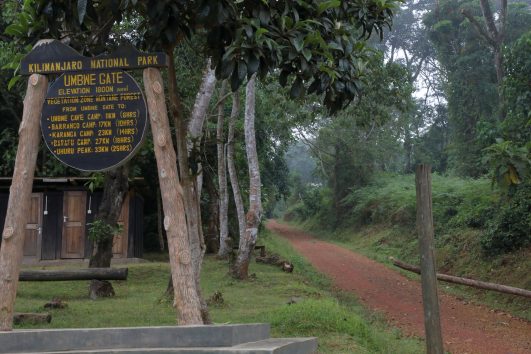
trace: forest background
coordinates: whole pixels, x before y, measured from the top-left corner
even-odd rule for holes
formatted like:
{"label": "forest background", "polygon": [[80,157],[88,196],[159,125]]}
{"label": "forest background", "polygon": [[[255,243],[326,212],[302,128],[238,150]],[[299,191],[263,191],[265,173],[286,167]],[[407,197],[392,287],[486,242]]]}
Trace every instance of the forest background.
{"label": "forest background", "polygon": [[[404,2],[393,18],[392,30],[369,40],[371,55],[355,64],[371,74],[352,82],[360,93],[345,109],[331,114],[316,94],[305,94],[302,81],[289,79],[282,69],[257,82],[256,103],[256,144],[261,176],[263,217],[285,217],[332,239],[363,250],[382,261],[391,253],[411,261],[416,260],[415,199],[412,171],[417,163],[430,163],[435,173],[433,201],[439,269],[458,275],[465,275],[527,288],[531,286],[528,270],[531,248],[531,82],[531,2],[497,1],[418,0]],[[11,176],[16,152],[17,132],[21,117],[24,83],[16,73],[19,60],[32,47],[19,38],[39,27],[39,17],[32,1],[1,1],[2,15],[0,21],[0,118],[0,175]],[[218,116],[231,116],[232,106],[218,83],[207,111],[207,119],[190,163],[202,166],[204,187],[200,202],[204,234],[208,252],[218,252],[220,238],[218,164]],[[174,52],[175,75],[185,117],[193,111],[196,95],[204,77],[206,37],[198,32],[176,46]],[[154,251],[166,249],[153,187],[158,184],[152,142],[148,140],[127,171],[128,178],[143,176],[146,181],[146,214],[145,249]],[[243,200],[248,200],[249,178],[245,149],[243,120],[237,119],[234,129],[234,157]],[[131,14],[109,28],[108,50],[124,41],[140,42],[139,21]],[[36,176],[74,176],[80,173],[59,164],[42,145],[38,160]],[[237,241],[239,233],[236,204],[228,198],[228,233]],[[228,120],[222,123],[222,140],[227,143]],[[501,299],[515,307],[523,308],[523,302]],[[101,186],[105,176],[95,175],[93,181]]]}

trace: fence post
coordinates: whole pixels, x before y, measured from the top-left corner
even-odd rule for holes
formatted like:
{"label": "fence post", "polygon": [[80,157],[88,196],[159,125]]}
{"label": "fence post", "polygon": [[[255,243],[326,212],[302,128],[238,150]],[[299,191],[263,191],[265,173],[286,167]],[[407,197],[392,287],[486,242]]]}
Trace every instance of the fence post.
{"label": "fence post", "polygon": [[422,294],[424,314],[424,320],[426,336],[427,354],[443,354],[443,346],[440,319],[438,298],[434,248],[434,236],[432,206],[431,179],[431,165],[419,164],[416,169],[416,196],[417,206],[416,221],[419,238],[419,244],[420,254]]}

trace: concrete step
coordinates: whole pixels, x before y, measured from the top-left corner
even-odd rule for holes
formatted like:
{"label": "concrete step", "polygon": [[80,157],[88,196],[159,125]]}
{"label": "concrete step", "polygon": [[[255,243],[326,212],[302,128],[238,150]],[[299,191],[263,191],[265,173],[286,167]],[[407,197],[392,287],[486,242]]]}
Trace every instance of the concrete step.
{"label": "concrete step", "polygon": [[135,348],[113,349],[78,350],[41,352],[41,354],[144,354],[216,354],[228,354],[232,353],[237,354],[312,354],[317,352],[317,342],[316,338],[275,338],[242,344],[230,347],[200,347],[178,348]]}
{"label": "concrete step", "polygon": [[0,332],[0,353],[31,353],[54,352],[96,350],[114,348],[126,349],[141,348],[177,348],[232,347],[245,343],[261,341],[269,338],[270,328],[268,324],[233,324],[229,325],[179,326],[155,327],[107,328],[79,329],[18,330],[10,332]]}

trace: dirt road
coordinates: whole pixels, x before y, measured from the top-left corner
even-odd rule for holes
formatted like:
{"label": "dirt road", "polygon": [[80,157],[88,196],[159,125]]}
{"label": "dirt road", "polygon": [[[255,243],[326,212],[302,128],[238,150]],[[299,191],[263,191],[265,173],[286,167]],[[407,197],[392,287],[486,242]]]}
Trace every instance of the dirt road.
{"label": "dirt road", "polygon": [[[361,302],[373,310],[383,313],[391,324],[400,328],[407,335],[424,336],[424,330],[420,283],[406,278],[400,274],[364,256],[326,242],[320,241],[301,231],[272,220],[267,223],[267,228],[288,239],[297,251],[307,258],[316,269],[330,277],[338,288],[355,293]],[[453,353],[475,353],[502,354],[531,353],[531,323],[484,307],[467,303],[449,295],[440,293],[439,297],[445,348]]]}

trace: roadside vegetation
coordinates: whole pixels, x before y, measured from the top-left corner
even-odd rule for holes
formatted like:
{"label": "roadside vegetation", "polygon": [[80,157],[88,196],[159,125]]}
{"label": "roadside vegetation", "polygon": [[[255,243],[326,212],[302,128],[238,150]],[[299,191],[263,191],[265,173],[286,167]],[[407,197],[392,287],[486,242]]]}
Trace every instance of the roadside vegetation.
{"label": "roadside vegetation", "polygon": [[[433,203],[437,264],[439,272],[524,288],[531,289],[531,278],[528,273],[531,268],[531,212],[531,195],[522,193],[522,197],[516,197],[507,201],[488,179],[468,179],[434,174],[432,182],[433,192]],[[363,253],[392,267],[389,256],[414,264],[419,264],[417,234],[415,230],[416,204],[414,175],[383,174],[365,187],[351,191],[341,204],[348,212],[344,218],[336,224],[330,223],[331,200],[327,189],[316,187],[304,190],[286,211],[284,218],[312,232],[317,236]],[[520,317],[531,319],[528,299],[464,287],[440,282],[440,287],[461,296],[469,301],[477,301],[509,312]]]}
{"label": "roadside vegetation", "polygon": [[[318,336],[320,353],[411,353],[422,352],[422,346],[418,340],[402,337],[397,330],[387,328],[383,322],[370,315],[349,296],[332,292],[329,281],[317,272],[283,240],[264,230],[264,243],[268,252],[274,252],[291,261],[295,266],[293,273],[285,273],[275,266],[251,263],[251,278],[244,282],[233,279],[229,274],[229,266],[226,260],[219,260],[212,256],[205,258],[202,282],[203,291],[210,303],[210,314],[216,324],[233,323],[270,322],[273,337]],[[129,265],[129,277],[127,281],[112,282],[117,296],[95,301],[89,299],[87,293],[87,282],[20,282],[16,306],[16,312],[44,312],[43,305],[56,296],[68,304],[68,308],[49,310],[53,318],[49,325],[40,325],[39,328],[69,328],[94,327],[175,325],[175,316],[171,299],[164,295],[170,267],[159,254],[152,256],[153,262]],[[29,328],[36,326],[26,326],[16,328]]]}

